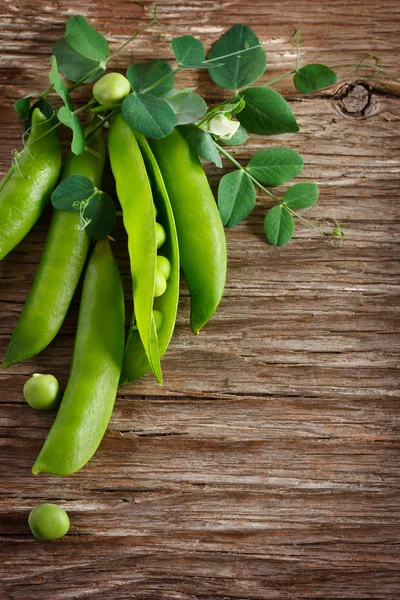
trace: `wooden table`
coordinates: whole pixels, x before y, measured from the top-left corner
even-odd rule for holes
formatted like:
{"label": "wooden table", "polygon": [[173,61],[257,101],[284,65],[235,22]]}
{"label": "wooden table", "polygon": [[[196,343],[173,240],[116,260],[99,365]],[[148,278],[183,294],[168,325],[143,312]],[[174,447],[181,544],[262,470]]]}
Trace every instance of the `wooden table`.
{"label": "wooden table", "polygon": [[[288,79],[275,86],[288,98],[302,128],[299,134],[268,138],[252,136],[248,144],[233,151],[241,162],[263,147],[286,145],[299,151],[306,162],[301,180],[315,180],[321,186],[320,202],[307,213],[314,220],[331,214],[339,218],[348,237],[341,249],[300,224],[293,242],[279,250],[266,244],[261,224],[270,200],[261,195],[254,213],[238,227],[228,231],[229,270],[226,293],[218,313],[199,336],[192,336],[188,328],[189,293],[183,284],[175,337],[163,362],[165,385],[159,388],[150,376],[121,390],[107,435],[94,459],[80,472],[69,478],[33,476],[29,470],[54,416],[31,411],[22,398],[22,385],[31,372],[52,372],[65,384],[70,363],[77,312],[76,300],[56,341],[39,356],[1,373],[1,599],[25,600],[92,599],[122,600],[127,599],[394,599],[400,597],[399,548],[398,332],[398,288],[399,119],[399,3],[395,0],[336,1],[282,0],[278,3],[238,0],[228,2],[160,0],[159,17],[167,29],[166,40],[159,39],[156,30],[148,31],[116,58],[112,67],[123,70],[130,62],[158,58],[172,59],[170,38],[188,33],[199,37],[207,47],[230,25],[242,22],[252,26],[265,43],[270,65],[264,80],[294,68],[294,47],[289,38],[302,19],[301,62],[356,63],[369,51],[379,55],[393,80],[390,89],[381,83],[359,81],[353,68],[339,69],[340,79],[334,87],[306,97],[296,93]],[[148,20],[142,7],[132,2],[5,0],[1,3],[1,173],[9,167],[12,148],[19,147],[20,130],[11,105],[20,96],[47,86],[48,59],[53,41],[62,35],[66,18],[80,12],[105,35],[114,49]],[[3,354],[35,273],[49,220],[50,208],[24,242],[0,264],[0,349]],[[42,501],[58,502],[70,512],[71,534],[56,543],[37,543],[30,534],[26,517],[33,506]],[[178,86],[196,85],[211,104],[221,100],[223,92],[210,83],[206,73],[186,72],[178,76]],[[125,241],[119,228],[114,248],[127,286],[129,278]],[[207,164],[214,190],[221,172]],[[84,89],[77,96],[83,99],[90,93]]]}

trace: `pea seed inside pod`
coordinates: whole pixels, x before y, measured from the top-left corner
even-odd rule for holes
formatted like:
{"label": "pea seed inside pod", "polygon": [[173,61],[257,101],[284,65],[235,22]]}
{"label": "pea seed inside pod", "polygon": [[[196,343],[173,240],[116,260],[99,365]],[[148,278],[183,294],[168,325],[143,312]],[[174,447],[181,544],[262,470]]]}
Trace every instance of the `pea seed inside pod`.
{"label": "pea seed inside pod", "polygon": [[164,243],[166,239],[166,234],[164,229],[161,224],[157,223],[156,222],[155,228],[156,226],[156,243],[157,249],[161,247]]}
{"label": "pea seed inside pod", "polygon": [[166,291],[167,285],[166,280],[163,274],[157,269],[156,268],[155,281],[154,297],[158,297],[162,295]]}
{"label": "pea seed inside pod", "polygon": [[163,315],[160,311],[156,310],[153,310],[153,314],[155,323],[156,329],[158,332],[160,330],[163,324],[164,319]]}
{"label": "pea seed inside pod", "polygon": [[171,274],[171,264],[169,260],[164,256],[161,255],[157,256],[156,268],[163,274],[166,280],[168,280]]}

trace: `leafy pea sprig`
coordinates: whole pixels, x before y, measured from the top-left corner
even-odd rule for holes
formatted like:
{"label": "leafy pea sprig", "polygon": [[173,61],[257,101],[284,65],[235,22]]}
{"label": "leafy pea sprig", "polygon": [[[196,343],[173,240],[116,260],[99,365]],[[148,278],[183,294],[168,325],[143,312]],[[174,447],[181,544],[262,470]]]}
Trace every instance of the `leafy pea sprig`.
{"label": "leafy pea sprig", "polygon": [[[302,93],[311,93],[337,82],[337,74],[331,67],[317,63],[299,66],[300,26],[296,29],[293,39],[296,46],[296,64],[294,69],[258,86],[251,86],[264,75],[267,64],[266,53],[253,30],[245,25],[234,25],[216,41],[207,56],[201,41],[189,35],[172,39],[171,45],[177,64],[174,69],[164,59],[129,65],[126,74],[132,90],[122,102],[101,106],[94,98],[81,108],[75,109],[70,94],[81,85],[94,81],[103,74],[112,58],[152,25],[159,25],[165,34],[165,27],[158,21],[156,7],[149,22],[112,53],[106,39],[80,15],[67,19],[65,36],[55,42],[50,60],[49,87],[41,94],[31,94],[17,101],[14,105],[20,119],[25,119],[29,131],[31,113],[37,105],[54,122],[53,129],[63,124],[72,130],[71,150],[77,155],[84,151],[87,140],[117,112],[121,111],[126,122],[135,130],[150,138],[157,139],[167,136],[177,125],[195,152],[201,157],[222,167],[221,154],[238,169],[223,176],[218,189],[218,205],[223,223],[229,227],[235,226],[250,214],[256,202],[256,188],[267,195],[277,203],[266,215],[264,225],[267,240],[274,245],[283,245],[293,237],[295,217],[323,234],[335,238],[341,244],[344,234],[338,221],[332,217],[325,218],[333,222],[332,230],[327,231],[306,220],[296,211],[312,206],[317,200],[319,193],[316,183],[298,183],[289,188],[281,199],[267,189],[284,184],[298,176],[304,167],[301,155],[289,148],[270,148],[256,153],[246,166],[241,165],[228,150],[226,146],[246,143],[249,133],[272,135],[297,132],[299,128],[296,118],[286,100],[269,86],[292,75],[295,88]],[[53,192],[52,201],[55,207],[64,210],[80,210],[80,227],[95,239],[110,231],[115,221],[115,209],[110,198],[87,181],[72,181],[70,176]],[[174,89],[174,76],[184,69],[206,69],[216,85],[233,92],[232,97],[209,109],[203,98],[194,92],[196,88]],[[86,111],[99,115],[98,123],[85,137],[79,114]],[[356,67],[356,73],[366,66],[376,70],[379,75],[386,73],[376,56],[368,55],[369,62],[361,61]],[[236,119],[234,135],[223,135],[214,124]],[[56,111],[46,98],[53,90],[61,99],[64,105]],[[74,84],[68,88],[63,77]]]}

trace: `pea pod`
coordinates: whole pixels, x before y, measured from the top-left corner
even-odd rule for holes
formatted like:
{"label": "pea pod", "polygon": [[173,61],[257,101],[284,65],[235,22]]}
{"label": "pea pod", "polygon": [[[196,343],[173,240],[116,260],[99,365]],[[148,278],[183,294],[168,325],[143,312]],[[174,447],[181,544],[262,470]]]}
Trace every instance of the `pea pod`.
{"label": "pea pod", "polygon": [[72,365],[69,380],[54,423],[32,468],[33,473],[44,472],[57,475],[70,475],[83,467],[94,454],[102,439],[110,419],[114,405],[122,363],[124,347],[124,301],[122,284],[119,272],[111,251],[107,237],[97,243],[88,263],[84,279]]}
{"label": "pea pod", "polygon": [[60,147],[56,130],[50,131],[52,127],[50,120],[37,107],[32,114],[31,132],[27,144],[20,154],[16,157],[13,165],[4,178],[0,186],[0,260],[19,244],[37,221],[55,186],[59,175],[61,164],[61,156]]}
{"label": "pea pod", "polygon": [[[146,139],[140,134],[135,132],[135,136],[142,154],[151,184],[154,200],[157,210],[157,218],[166,231],[166,241],[162,248],[162,252],[169,260],[172,267],[165,293],[159,297],[154,299],[154,307],[162,316],[162,323],[157,332],[160,358],[164,355],[170,341],[175,324],[179,294],[179,253],[177,236],[174,218],[166,189],[157,163]],[[120,382],[121,385],[135,381],[150,370],[150,365],[137,330],[130,329],[125,352]]]}
{"label": "pea pod", "polygon": [[171,134],[159,140],[151,140],[150,145],[161,171],[172,207],[177,229],[181,264],[189,287],[191,302],[191,316],[190,320],[192,331],[196,334],[215,313],[223,294],[226,277],[226,242],[222,224],[214,198],[199,159],[177,128]]}
{"label": "pea pod", "polygon": [[161,384],[162,378],[157,333],[154,325],[152,311],[154,298],[156,263],[156,250],[155,211],[152,193],[143,158],[134,134],[130,126],[126,123],[121,114],[117,114],[110,124],[108,142],[110,161],[116,184],[117,193],[122,207],[124,225],[128,235],[128,247],[130,258],[135,316],[138,331],[150,365],[155,376]]}
{"label": "pea pod", "polygon": [[[54,210],[49,230],[36,275],[30,292],[14,331],[3,361],[3,369],[39,353],[54,339],[64,320],[86,260],[90,242],[87,233],[78,228],[79,216],[77,212],[67,212]],[[69,154],[62,175],[62,179],[77,173],[84,175],[91,179],[95,186],[100,186],[105,160],[105,146],[103,132],[99,129],[91,138],[84,152],[79,155]],[[86,132],[90,131],[95,123],[86,127]]]}

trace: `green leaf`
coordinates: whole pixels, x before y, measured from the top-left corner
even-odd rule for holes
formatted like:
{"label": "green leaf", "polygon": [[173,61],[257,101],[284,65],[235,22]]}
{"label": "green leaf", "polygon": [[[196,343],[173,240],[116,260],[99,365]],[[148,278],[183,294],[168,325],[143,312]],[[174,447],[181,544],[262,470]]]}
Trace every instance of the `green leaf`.
{"label": "green leaf", "polygon": [[296,72],[294,76],[294,84],[297,89],[298,90],[303,93],[310,93],[329,86],[337,82],[337,75],[332,69],[327,66],[322,64],[314,63],[315,64],[310,64],[303,67]]}
{"label": "green leaf", "polygon": [[215,146],[214,141],[211,135],[195,125],[185,125],[178,128],[194,152],[200,157],[214,163],[217,167],[222,168],[223,164],[220,156]]}
{"label": "green leaf", "polygon": [[319,194],[318,186],[314,183],[300,183],[294,185],[287,190],[284,196],[284,204],[294,210],[310,207],[315,204],[318,198]]}
{"label": "green leaf", "polygon": [[295,226],[293,218],[283,205],[278,205],[269,210],[264,220],[264,230],[267,238],[270,243],[275,246],[281,246],[290,241],[294,233]]}
{"label": "green leaf", "polygon": [[[265,51],[261,46],[259,40],[254,32],[250,27],[242,25],[235,25],[228,30],[213,46],[208,55],[208,60],[222,57],[224,68],[215,68],[215,66],[209,66],[209,72],[210,76],[217,85],[227,89],[234,90],[248,85],[259,79],[263,74],[265,70],[267,61]],[[227,55],[242,50],[244,50],[256,46],[253,50],[248,50],[242,54],[238,54],[224,58]]]}
{"label": "green leaf", "polygon": [[224,66],[224,63],[220,62],[220,63],[215,62],[211,62],[206,60],[207,61],[189,63],[185,64],[185,68],[190,69],[209,69],[210,67],[211,66],[216,69]]}
{"label": "green leaf", "polygon": [[194,92],[197,88],[198,87],[189,87],[181,90],[175,89],[170,90],[168,93],[163,96],[164,100],[168,99],[177,94],[184,93],[190,93]]}
{"label": "green leaf", "polygon": [[163,77],[167,77],[164,81],[149,90],[149,93],[153,96],[163,96],[169,92],[174,86],[174,80],[173,75],[170,75],[173,71],[170,65],[165,61],[160,59],[144,63],[138,63],[130,65],[127,70],[126,74],[134,92],[142,92],[154,84]]}
{"label": "green leaf", "polygon": [[203,116],[207,110],[207,106],[202,97],[196,94],[184,92],[180,92],[165,99],[174,111],[176,119],[176,125],[179,125],[192,123]]}
{"label": "green leaf", "polygon": [[18,117],[18,121],[25,119],[28,115],[30,106],[31,98],[32,100],[32,95],[28,95],[18,100],[14,103],[14,108],[17,113]]}
{"label": "green leaf", "polygon": [[171,42],[173,53],[179,65],[184,66],[199,62],[201,63],[205,61],[205,51],[203,45],[200,40],[188,35],[179,37],[173,38]]}
{"label": "green leaf", "polygon": [[97,31],[91,26],[83,16],[78,15],[68,18],[66,25],[66,32],[65,39],[74,51],[86,58],[96,62],[101,62],[106,61],[109,51],[109,46],[107,40]]}
{"label": "green leaf", "polygon": [[59,70],[64,77],[70,81],[75,82],[79,81],[89,73],[96,67],[100,68],[97,72],[84,81],[88,83],[97,79],[104,72],[104,66],[100,66],[98,62],[87,59],[79,54],[70,46],[65,38],[61,38],[53,44],[52,52],[54,56],[56,56]]}
{"label": "green leaf", "polygon": [[249,162],[246,168],[249,173],[262,184],[271,187],[279,186],[297,176],[302,172],[303,166],[303,161],[300,155],[292,149],[286,148],[269,148],[256,153]]}
{"label": "green leaf", "polygon": [[121,109],[123,117],[133,130],[137,131],[148,137],[155,139],[160,139],[166,136],[173,130],[175,123],[175,115],[172,109],[167,102],[157,97],[149,95],[132,93],[127,96],[123,102]]}
{"label": "green leaf", "polygon": [[111,197],[107,194],[101,191],[99,191],[91,197],[87,206],[84,210],[84,219],[90,220],[85,229],[89,237],[94,240],[99,240],[104,238],[110,234],[115,225],[116,219],[116,210],[115,205]]}
{"label": "green leaf", "polygon": [[236,225],[249,215],[254,207],[256,200],[256,192],[253,184],[247,173],[241,169],[224,175],[220,181],[218,191],[218,204],[219,210],[223,224],[232,227]]}
{"label": "green leaf", "polygon": [[296,119],[289,105],[283,97],[278,93],[270,89],[262,87],[253,87],[242,91],[241,93],[246,103],[244,109],[236,116],[241,124],[250,132],[265,135],[274,135],[286,133],[296,133],[299,129]]}
{"label": "green leaf", "polygon": [[66,106],[73,111],[73,104],[66,86],[58,71],[57,59],[53,54],[50,58],[51,69],[49,73],[49,80],[54,89],[61,98]]}
{"label": "green leaf", "polygon": [[242,144],[246,142],[248,138],[248,135],[246,130],[241,124],[235,133],[229,140],[221,139],[220,138],[219,143],[222,143],[228,145],[238,145]]}
{"label": "green leaf", "polygon": [[80,154],[84,151],[85,145],[84,134],[82,126],[79,119],[77,115],[72,112],[68,107],[64,106],[58,110],[57,116],[59,120],[65,125],[71,129],[73,133],[73,137],[71,147],[72,152],[76,155]]}
{"label": "green leaf", "polygon": [[56,187],[51,196],[51,201],[54,208],[62,211],[71,212],[79,210],[79,204],[84,200],[88,199],[93,193],[95,189],[92,181],[86,176],[79,174],[74,174],[69,176],[65,179]]}

